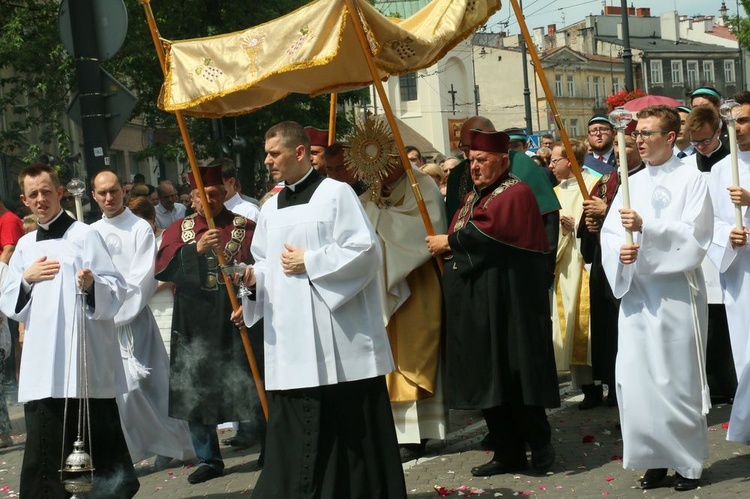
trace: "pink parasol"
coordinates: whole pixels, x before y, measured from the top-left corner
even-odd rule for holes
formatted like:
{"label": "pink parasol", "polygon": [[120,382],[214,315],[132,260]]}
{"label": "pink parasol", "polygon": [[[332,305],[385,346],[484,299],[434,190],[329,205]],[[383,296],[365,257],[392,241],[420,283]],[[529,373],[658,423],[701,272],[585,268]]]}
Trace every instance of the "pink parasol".
{"label": "pink parasol", "polygon": [[622,106],[629,111],[633,112],[637,112],[647,107],[658,105],[664,105],[673,107],[682,106],[682,103],[670,97],[654,95],[646,95],[646,96],[634,99],[627,102]]}

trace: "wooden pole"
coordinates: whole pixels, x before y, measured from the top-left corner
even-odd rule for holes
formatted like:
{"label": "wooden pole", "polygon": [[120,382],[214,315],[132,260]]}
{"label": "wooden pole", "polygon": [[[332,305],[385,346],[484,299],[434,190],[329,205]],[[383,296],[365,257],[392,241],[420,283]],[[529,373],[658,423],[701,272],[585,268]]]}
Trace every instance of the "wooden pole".
{"label": "wooden pole", "polygon": [[[345,0],[346,6],[361,46],[377,92],[382,104],[396,143],[401,161],[416,199],[421,216],[428,235],[436,235],[423,198],[406,152],[404,144],[394,115],[375,65],[359,14],[352,0]],[[438,259],[439,264],[442,272],[442,259]]]}
{"label": "wooden pole", "polygon": [[337,103],[337,93],[331,93],[330,98],[329,127],[328,125],[328,146],[332,145],[336,139],[336,125]]}
{"label": "wooden pole", "polygon": [[[182,111],[174,111],[185,147],[186,152],[197,187],[209,228],[215,230],[215,225],[206,195],[204,186],[197,163],[189,132]],[[251,370],[258,393],[259,399],[266,419],[268,419],[268,408],[267,399],[264,387],[248,336],[245,325],[241,325],[239,329],[242,342]],[[143,5],[154,45],[163,71],[166,75],[165,55],[154,16],[150,4],[150,0],[137,0]],[[228,295],[231,303],[232,309],[236,311],[240,308],[231,280],[225,277],[222,273]],[[227,265],[222,251],[217,251],[216,255],[220,266]],[[224,359],[217,359],[218,363]]]}
{"label": "wooden pole", "polygon": [[577,181],[583,197],[586,201],[590,199],[590,195],[582,176],[582,170],[573,153],[568,135],[563,124],[553,95],[550,88],[543,70],[542,65],[524,19],[522,11],[519,6],[518,0],[510,0],[521,30],[522,35],[533,63],[536,74],[542,87],[547,101],[552,110],[555,121],[559,131],[571,165],[571,169]]}

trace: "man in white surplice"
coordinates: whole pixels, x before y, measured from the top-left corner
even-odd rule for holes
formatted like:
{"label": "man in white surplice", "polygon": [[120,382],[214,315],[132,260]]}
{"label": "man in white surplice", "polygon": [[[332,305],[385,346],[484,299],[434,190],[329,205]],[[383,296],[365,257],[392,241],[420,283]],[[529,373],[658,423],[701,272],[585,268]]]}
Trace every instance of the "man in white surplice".
{"label": "man in white surplice", "polygon": [[114,319],[120,342],[121,355],[128,384],[128,392],[117,397],[121,423],[132,459],[137,462],[157,454],[156,466],[163,469],[173,458],[184,460],[195,457],[187,422],[168,417],[169,359],[156,322],[147,304],[155,290],[157,282],[154,277],[154,266],[156,250],[153,231],[149,223],[135,215],[123,205],[124,193],[117,175],[110,171],[101,171],[92,180],[92,196],[103,212],[103,218],[91,225],[102,235],[115,265],[127,283],[126,299]]}
{"label": "man in white surplice", "polygon": [[[376,276],[382,264],[382,253],[375,234],[354,191],[344,183],[321,177],[310,165],[310,141],[300,124],[284,121],[268,130],[265,137],[266,164],[274,181],[285,181],[285,187],[262,206],[251,248],[256,264],[245,274],[247,286],[256,286],[254,298],[243,297],[244,320],[249,326],[264,316],[265,374],[269,411],[265,466],[253,492],[252,498],[283,497],[407,497],[384,374],[394,369],[381,312],[380,293]],[[233,320],[243,320],[242,314],[234,313]]]}
{"label": "man in white surplice", "polygon": [[[664,106],[653,106],[638,112],[638,122],[634,136],[646,169],[630,177],[631,209],[623,209],[622,190],[618,191],[603,226],[601,239],[603,266],[615,296],[622,299],[619,316],[619,338],[616,375],[623,439],[623,467],[628,468],[649,468],[640,483],[643,488],[659,487],[670,468],[676,471],[674,483],[675,490],[690,490],[697,487],[708,452],[706,415],[710,404],[704,369],[707,320],[707,301],[705,284],[700,267],[709,245],[713,229],[713,213],[706,179],[700,172],[683,164],[672,152],[672,146],[680,127],[680,117],[674,109]],[[625,229],[632,230],[634,244],[625,244]]]}
{"label": "man in white surplice", "polygon": [[[750,204],[750,121],[750,92],[744,91],[735,95],[734,99],[741,105],[735,115],[736,123],[740,185],[734,185],[731,169],[731,156],[727,156],[714,165],[710,173],[709,184],[714,210],[714,235],[707,255],[719,269],[721,286],[726,310],[735,368],[738,378],[738,385],[729,423],[727,440],[750,444],[750,357],[750,344],[748,340],[750,328],[750,248],[747,244],[747,238],[750,215],[747,208]],[[741,205],[743,228],[735,228],[735,202]]]}
{"label": "man in white surplice", "polygon": [[[0,296],[0,309],[9,317],[27,325],[22,356],[18,400],[23,403],[27,432],[21,476],[20,495],[24,497],[68,497],[60,480],[61,449],[63,458],[71,452],[76,435],[78,399],[88,395],[91,434],[85,439],[86,450],[90,452],[95,466],[93,497],[130,498],[137,492],[139,485],[122,431],[115,396],[127,390],[113,319],[125,299],[126,283],[115,267],[101,236],[88,225],[74,221],[59,205],[64,191],[55,170],[47,165],[36,164],[25,167],[19,175],[23,203],[38,217],[38,228],[20,239],[10,262],[10,268]],[[78,357],[70,354],[79,353],[85,348],[88,378],[78,377]],[[72,333],[79,332],[80,308],[85,309],[85,345]],[[76,292],[79,287],[88,293],[79,297]]]}

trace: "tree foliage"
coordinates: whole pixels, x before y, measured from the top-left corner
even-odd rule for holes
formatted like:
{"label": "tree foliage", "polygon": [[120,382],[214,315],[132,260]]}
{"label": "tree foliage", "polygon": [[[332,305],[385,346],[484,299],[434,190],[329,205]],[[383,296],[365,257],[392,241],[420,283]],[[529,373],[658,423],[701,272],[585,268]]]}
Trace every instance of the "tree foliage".
{"label": "tree foliage", "polygon": [[[66,53],[60,42],[57,21],[59,0],[0,0],[0,85],[3,91],[0,97],[0,105],[21,119],[9,120],[10,129],[0,135],[0,151],[32,157],[40,152],[55,151],[63,157],[73,146],[62,125],[67,105],[75,91],[75,74],[72,57]],[[125,0],[129,22],[127,39],[118,53],[102,66],[139,98],[134,114],[156,130],[155,139],[143,154],[161,158],[173,157],[181,142],[173,115],[159,110],[156,104],[163,77],[141,3],[136,0]],[[307,3],[303,0],[153,0],[151,5],[161,36],[165,39],[175,40],[202,37],[240,30],[275,19]],[[258,164],[263,135],[266,129],[280,120],[294,120],[303,124],[327,128],[329,105],[327,96],[312,98],[301,95],[294,95],[252,114],[214,121],[205,119],[188,119],[192,142],[201,156],[217,154],[217,135],[243,136],[249,145],[243,155],[243,164]],[[24,132],[30,125],[40,131],[38,142],[30,143]],[[344,116],[339,116],[336,129],[343,131],[351,129]],[[354,92],[339,98],[360,100],[367,92]],[[246,184],[255,180],[243,178]]]}

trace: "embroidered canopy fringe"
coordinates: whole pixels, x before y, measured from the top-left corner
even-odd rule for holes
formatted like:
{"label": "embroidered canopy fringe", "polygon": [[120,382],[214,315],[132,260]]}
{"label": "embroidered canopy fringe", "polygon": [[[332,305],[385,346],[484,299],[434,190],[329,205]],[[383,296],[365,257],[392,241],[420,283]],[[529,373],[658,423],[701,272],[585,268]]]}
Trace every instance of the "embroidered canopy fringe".
{"label": "embroidered canopy fringe", "polygon": [[[344,0],[318,0],[273,21],[241,31],[217,36],[181,41],[165,41],[167,74],[159,101],[160,107],[167,111],[182,111],[186,114],[207,117],[220,117],[248,113],[270,104],[292,93],[316,95],[353,89],[371,84],[373,80],[360,46]],[[434,0],[408,19],[397,19],[384,16],[365,0],[355,0],[373,57],[381,79],[431,66],[461,41],[469,36],[501,6],[500,0]]]}

